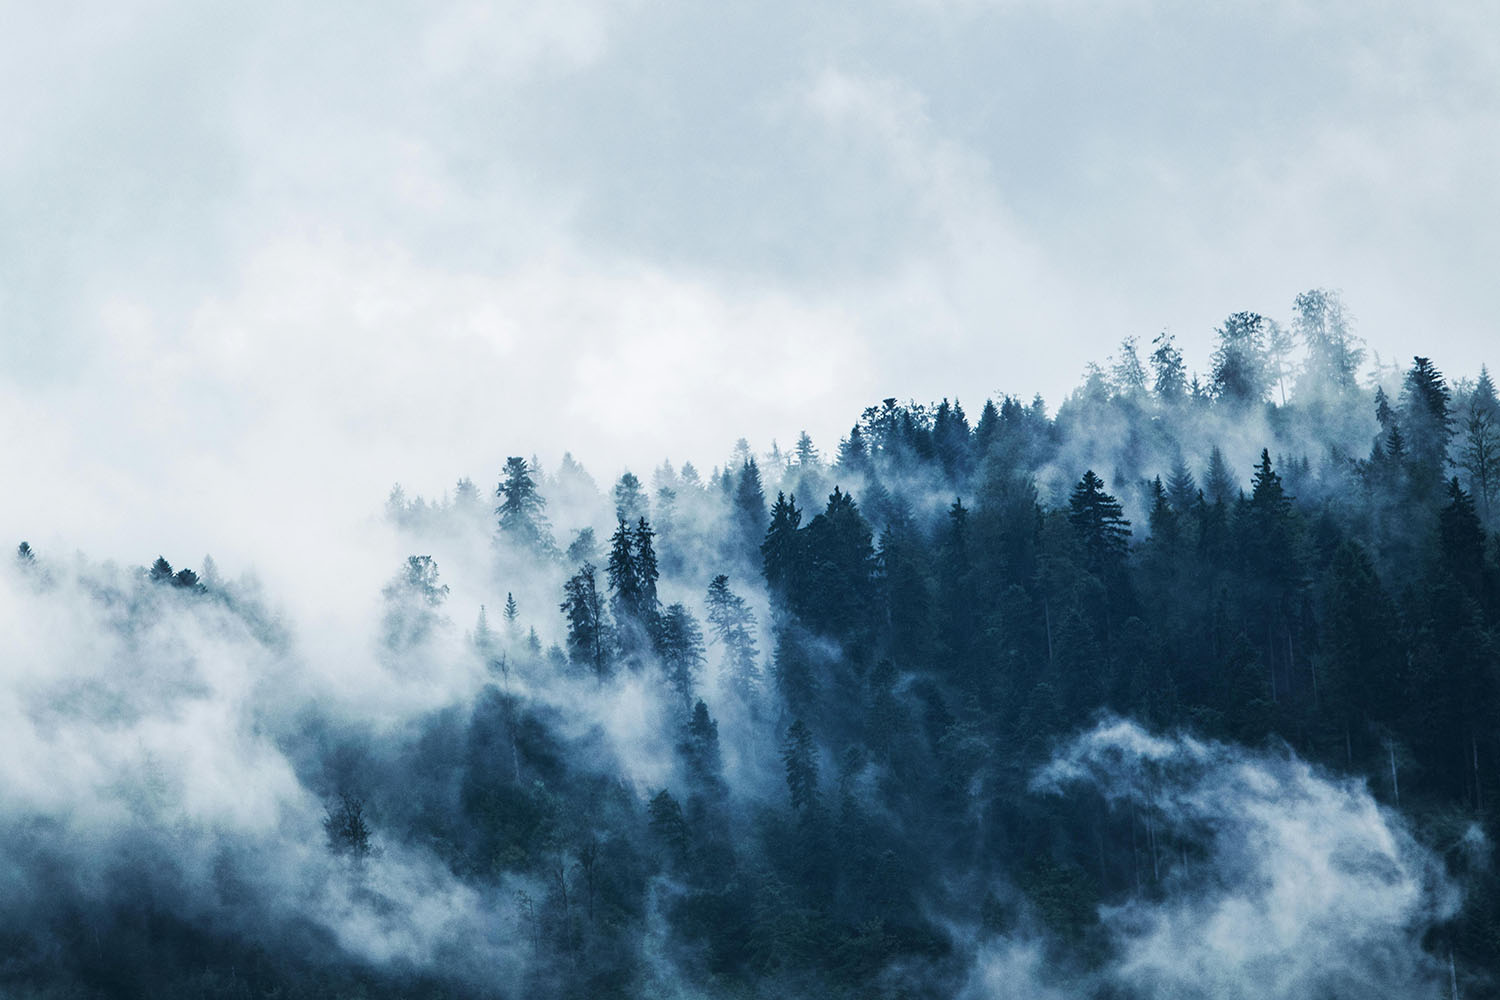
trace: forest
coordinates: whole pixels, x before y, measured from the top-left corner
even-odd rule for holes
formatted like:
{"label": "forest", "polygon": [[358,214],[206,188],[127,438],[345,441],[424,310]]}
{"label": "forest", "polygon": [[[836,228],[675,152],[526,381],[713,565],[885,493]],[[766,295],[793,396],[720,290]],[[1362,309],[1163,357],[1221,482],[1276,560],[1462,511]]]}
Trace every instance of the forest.
{"label": "forest", "polygon": [[403,554],[359,587],[366,627],[317,634],[244,566],[231,574],[203,556],[145,552],[134,567],[20,546],[0,577],[10,669],[0,692],[0,994],[15,998],[338,997],[1028,997],[1500,997],[1500,473],[1500,400],[1487,369],[1458,377],[1425,355],[1388,365],[1362,344],[1337,293],[1298,294],[1283,320],[1243,311],[1225,317],[1199,370],[1168,335],[1125,340],[1058,405],[1001,391],[980,403],[875,400],[837,441],[755,449],[743,439],[706,470],[669,461],[601,484],[570,455],[545,465],[511,428],[503,466],[426,498],[396,486],[367,529]]}

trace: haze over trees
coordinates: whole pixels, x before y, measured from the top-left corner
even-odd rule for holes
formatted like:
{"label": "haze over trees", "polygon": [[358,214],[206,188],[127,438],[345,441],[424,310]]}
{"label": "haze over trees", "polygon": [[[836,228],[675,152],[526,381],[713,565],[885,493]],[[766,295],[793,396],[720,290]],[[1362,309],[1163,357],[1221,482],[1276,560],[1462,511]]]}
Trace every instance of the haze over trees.
{"label": "haze over trees", "polygon": [[[311,698],[297,645],[253,585],[156,561],[132,574],[75,565],[21,543],[5,585],[36,607],[80,607],[117,655],[111,674],[50,690],[49,724],[106,743],[158,709],[117,687],[130,671],[168,671],[149,689],[180,719],[186,706],[231,704],[236,725],[211,733],[261,766],[242,794],[283,787],[275,820],[225,808],[217,825],[193,819],[191,769],[142,762],[112,785],[133,790],[83,834],[63,807],[29,788],[7,814],[3,856],[32,890],[4,907],[0,989],[15,996],[1250,996],[1500,996],[1500,871],[1492,854],[1500,820],[1500,402],[1487,370],[1455,379],[1428,356],[1373,374],[1338,295],[1319,289],[1297,296],[1286,323],[1243,310],[1225,317],[1205,369],[1194,373],[1170,335],[1128,340],[1050,415],[1044,401],[1001,393],[970,414],[958,400],[874,402],[841,439],[758,456],[743,440],[706,477],[690,464],[619,476],[605,493],[570,455],[550,477],[534,460],[506,458],[489,505],[468,478],[439,502],[392,490],[387,521],[411,555],[368,588],[379,607],[360,679],[388,696],[334,709]],[[229,648],[252,666],[230,695],[195,676]],[[91,878],[69,875],[73,842],[89,844]],[[1180,930],[1210,926],[1235,949]]]}

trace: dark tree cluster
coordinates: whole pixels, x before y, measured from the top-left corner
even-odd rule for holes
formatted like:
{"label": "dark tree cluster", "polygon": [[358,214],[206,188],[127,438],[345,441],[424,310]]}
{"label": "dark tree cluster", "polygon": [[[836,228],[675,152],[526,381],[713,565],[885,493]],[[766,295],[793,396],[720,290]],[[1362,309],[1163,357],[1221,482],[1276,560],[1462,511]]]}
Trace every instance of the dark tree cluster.
{"label": "dark tree cluster", "polygon": [[[973,424],[957,400],[924,405],[887,399],[865,410],[827,461],[805,434],[792,452],[755,457],[745,445],[709,476],[665,465],[652,492],[628,472],[598,506],[616,526],[603,552],[587,526],[562,553],[553,538],[543,491],[587,475],[576,467],[549,481],[534,462],[507,460],[487,534],[553,575],[558,612],[528,623],[505,586],[504,636],[480,619],[472,643],[495,676],[473,700],[433,712],[400,738],[337,726],[299,758],[303,781],[329,801],[325,848],[357,867],[392,844],[431,852],[475,891],[502,900],[525,967],[487,983],[404,973],[386,981],[357,964],[299,952],[284,959],[226,935],[209,941],[182,927],[123,932],[117,951],[149,943],[167,958],[118,989],[94,959],[56,960],[87,995],[189,995],[186,954],[266,995],[315,995],[297,984],[332,978],[344,995],[644,996],[672,992],[719,996],[949,997],[963,990],[977,941],[1042,933],[1051,961],[1086,971],[1108,960],[1099,907],[1162,898],[1200,855],[1131,810],[1035,793],[1031,779],[1066,740],[1107,713],[1244,747],[1286,747],[1333,773],[1356,777],[1433,841],[1465,896],[1422,942],[1467,997],[1494,996],[1500,949],[1500,867],[1451,845],[1500,839],[1500,405],[1488,373],[1451,385],[1428,357],[1361,384],[1363,354],[1334,293],[1299,295],[1287,327],[1248,311],[1224,320],[1208,373],[1196,376],[1166,333],[1142,361],[1133,338],[1056,411],[1009,395],[986,401]],[[627,678],[657,684],[669,728],[661,787],[635,788],[601,727],[569,724],[567,698],[612,698]],[[430,655],[448,594],[431,557],[415,555],[387,587],[387,647],[408,658]],[[158,559],[149,583],[185,587],[167,563]],[[550,684],[566,685],[567,699],[538,696]]]}

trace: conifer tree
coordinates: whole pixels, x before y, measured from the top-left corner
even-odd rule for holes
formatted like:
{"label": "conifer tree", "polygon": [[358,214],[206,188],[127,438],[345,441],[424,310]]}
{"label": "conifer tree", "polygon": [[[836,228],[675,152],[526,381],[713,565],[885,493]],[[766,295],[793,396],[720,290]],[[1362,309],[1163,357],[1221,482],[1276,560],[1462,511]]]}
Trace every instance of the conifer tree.
{"label": "conifer tree", "polygon": [[1216,445],[1211,451],[1208,467],[1205,476],[1204,493],[1210,503],[1227,503],[1234,499],[1240,488],[1221,450]]}
{"label": "conifer tree", "polygon": [[617,519],[629,524],[646,515],[646,499],[640,480],[627,470],[619,479],[614,489],[615,511]]}
{"label": "conifer tree", "polygon": [[705,660],[703,636],[698,623],[682,604],[674,603],[666,609],[662,616],[660,630],[659,651],[668,686],[685,711],[693,700],[699,675]]}
{"label": "conifer tree", "polygon": [[1228,317],[1223,326],[1216,331],[1219,341],[1213,355],[1212,392],[1215,399],[1238,407],[1263,402],[1269,388],[1267,369],[1266,321],[1261,315],[1240,311]]}
{"label": "conifer tree", "polygon": [[550,554],[556,549],[545,513],[546,502],[537,488],[531,469],[522,457],[513,456],[507,458],[496,494],[500,502],[494,511],[497,516],[499,536],[506,538],[518,546],[540,553]]}
{"label": "conifer tree", "polygon": [[802,513],[796,506],[794,497],[779,492],[771,510],[771,521],[760,549],[762,555],[764,576],[773,599],[794,604],[802,566],[802,545],[798,531]]}
{"label": "conifer tree", "polygon": [[1173,511],[1180,515],[1185,515],[1192,507],[1198,495],[1198,489],[1191,471],[1181,454],[1175,459],[1166,484],[1166,494]]}
{"label": "conifer tree", "polygon": [[1131,533],[1129,521],[1123,517],[1123,511],[1118,501],[1104,490],[1104,482],[1089,469],[1075,487],[1070,497],[1068,519],[1083,545],[1089,567],[1096,571],[1113,568],[1123,560]]}
{"label": "conifer tree", "polygon": [[818,772],[815,748],[810,730],[801,719],[796,719],[788,730],[783,741],[781,753],[791,804],[794,812],[806,817],[816,808]]}
{"label": "conifer tree", "polygon": [[1453,428],[1450,408],[1451,394],[1444,378],[1428,358],[1417,356],[1405,377],[1399,408],[1399,420],[1405,435],[1410,482],[1419,500],[1436,503],[1446,482],[1447,451]]}
{"label": "conifer tree", "polygon": [[518,604],[511,592],[507,592],[506,600],[503,610],[503,616],[507,633],[510,638],[514,639],[519,627],[518,622],[519,609]]}
{"label": "conifer tree", "polygon": [[734,496],[735,519],[743,552],[750,559],[757,550],[766,530],[765,497],[758,465],[752,456],[742,465],[736,481]]}
{"label": "conifer tree", "polygon": [[1176,405],[1184,400],[1187,390],[1186,369],[1182,355],[1175,344],[1175,338],[1164,330],[1152,340],[1154,349],[1150,357],[1153,373],[1153,390],[1160,401],[1168,405]]}
{"label": "conifer tree", "polygon": [[752,700],[758,692],[760,684],[760,669],[757,662],[758,652],[755,635],[756,621],[755,615],[743,598],[730,590],[728,576],[720,573],[711,581],[705,600],[708,621],[714,639],[722,645],[724,658],[723,667],[731,687],[742,700]]}
{"label": "conifer tree", "polygon": [[586,561],[564,586],[564,599],[559,606],[568,621],[568,651],[574,662],[591,670],[601,679],[609,672],[609,652],[612,642],[603,596],[598,590],[595,567]]}

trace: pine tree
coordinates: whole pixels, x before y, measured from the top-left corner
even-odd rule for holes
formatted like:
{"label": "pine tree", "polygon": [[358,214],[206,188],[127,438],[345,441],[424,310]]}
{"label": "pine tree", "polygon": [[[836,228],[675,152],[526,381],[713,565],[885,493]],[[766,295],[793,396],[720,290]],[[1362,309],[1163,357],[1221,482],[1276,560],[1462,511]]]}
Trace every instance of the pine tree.
{"label": "pine tree", "polygon": [[585,562],[592,562],[598,556],[598,544],[593,527],[584,527],[578,531],[566,551],[566,557],[570,565],[579,565]]}
{"label": "pine tree", "polygon": [[636,615],[651,636],[656,636],[661,613],[661,605],[658,594],[659,567],[653,543],[655,535],[648,520],[642,516],[638,521],[634,533],[634,574],[638,592]]}
{"label": "pine tree", "polygon": [[565,596],[559,607],[568,620],[568,644],[569,654],[575,663],[588,667],[602,680],[609,671],[609,651],[612,641],[603,596],[598,592],[595,567],[586,561],[564,587]]}
{"label": "pine tree", "polygon": [[1344,542],[1334,554],[1323,596],[1321,655],[1322,695],[1335,722],[1346,762],[1352,764],[1363,746],[1371,724],[1391,725],[1399,712],[1401,655],[1394,625],[1397,618],[1365,549],[1353,542]]}
{"label": "pine tree", "polygon": [[794,812],[806,817],[816,808],[818,779],[816,751],[810,730],[801,719],[796,719],[788,730],[783,741],[781,753],[790,799]]}
{"label": "pine tree", "polygon": [[974,450],[977,458],[982,462],[989,452],[997,438],[1001,421],[1001,414],[991,399],[986,400],[974,432]]}
{"label": "pine tree", "polygon": [[1104,490],[1104,482],[1089,469],[1075,487],[1070,497],[1068,519],[1083,545],[1089,567],[1096,571],[1113,568],[1123,560],[1131,533],[1129,521],[1123,517],[1123,511],[1118,501]]}
{"label": "pine tree", "polygon": [[1205,495],[1209,502],[1216,504],[1230,502],[1239,492],[1240,488],[1221,450],[1216,445],[1211,451],[1209,462],[1205,477]]}
{"label": "pine tree", "polygon": [[932,602],[928,590],[926,563],[919,533],[910,515],[903,510],[881,533],[877,558],[878,573],[884,598],[886,626],[889,636],[891,655],[908,665],[925,662],[929,651],[932,616]]}
{"label": "pine tree", "polygon": [[1448,504],[1440,511],[1439,520],[1440,556],[1444,566],[1474,600],[1482,600],[1485,565],[1485,535],[1471,495],[1463,489],[1457,477],[1451,477],[1447,489]]}
{"label": "pine tree", "polygon": [[488,623],[485,605],[481,605],[471,639],[474,650],[479,655],[480,659],[488,663],[496,654],[498,645],[495,635]]}
{"label": "pine tree", "polygon": [[1357,375],[1365,353],[1358,340],[1350,333],[1348,320],[1338,295],[1333,291],[1314,289],[1298,295],[1294,302],[1293,330],[1307,348],[1307,356],[1298,386],[1298,395],[1339,395],[1353,392],[1357,387]]}
{"label": "pine tree", "polygon": [[1165,404],[1174,406],[1183,400],[1187,391],[1186,369],[1182,355],[1175,345],[1175,338],[1164,330],[1152,340],[1154,349],[1150,357],[1153,373],[1153,389],[1158,399]]}
{"label": "pine tree", "polygon": [[685,730],[681,748],[688,779],[692,787],[715,801],[725,793],[722,777],[722,757],[717,723],[711,716],[705,703],[700,699],[693,704]]}
{"label": "pine tree", "polygon": [[1494,498],[1500,493],[1500,425],[1496,422],[1500,413],[1500,404],[1496,403],[1492,384],[1485,393],[1483,386],[1488,383],[1488,372],[1482,369],[1480,388],[1476,389],[1471,398],[1465,423],[1465,435],[1459,465],[1466,472],[1470,490],[1477,499],[1487,522],[1491,518]]}
{"label": "pine tree", "polygon": [[617,519],[629,524],[646,515],[646,500],[640,480],[633,474],[627,471],[619,479],[614,489],[615,511]]}
{"label": "pine tree", "polygon": [[1247,311],[1231,314],[1216,332],[1220,342],[1213,353],[1212,392],[1215,399],[1238,406],[1257,404],[1263,401],[1269,388],[1267,377],[1267,346],[1265,342],[1266,322],[1262,316]]}
{"label": "pine tree", "polygon": [[698,623],[682,604],[674,603],[663,612],[660,630],[660,655],[667,684],[685,711],[692,703],[699,675],[705,660],[703,636]]}
{"label": "pine tree", "polygon": [[956,676],[967,681],[972,680],[978,633],[978,607],[974,597],[974,578],[968,512],[960,498],[956,498],[948,510],[947,522],[938,554],[938,634],[941,653]]}
{"label": "pine tree", "polygon": [[731,687],[742,700],[751,701],[757,696],[760,684],[760,669],[757,662],[758,652],[755,635],[756,617],[744,599],[730,589],[727,575],[719,574],[712,580],[705,598],[707,617],[714,639],[722,645],[724,652],[723,669]]}
{"label": "pine tree", "polygon": [[810,628],[846,640],[859,640],[874,623],[874,582],[875,556],[871,529],[851,495],[835,487],[824,512],[815,517],[806,530],[805,563],[808,595],[816,595],[816,600],[804,600],[797,610]]}
{"label": "pine tree", "polygon": [[437,612],[449,594],[449,587],[439,583],[440,574],[436,561],[429,555],[409,556],[403,567],[382,591],[387,605],[383,621],[385,643],[394,651],[421,643],[443,620]]}
{"label": "pine tree", "polygon": [[160,555],[150,568],[148,576],[151,582],[159,584],[169,583],[174,575],[172,565]]}
{"label": "pine tree", "polygon": [[1408,462],[1410,483],[1421,501],[1436,503],[1446,482],[1447,451],[1453,428],[1450,410],[1451,393],[1444,378],[1428,358],[1418,356],[1413,358],[1413,365],[1406,375],[1399,407],[1400,423],[1405,433],[1405,442],[1410,454]]}
{"label": "pine tree", "polygon": [[836,462],[837,469],[841,472],[851,472],[864,475],[870,471],[870,457],[864,435],[859,425],[855,425],[847,438],[841,441]]}
{"label": "pine tree", "polygon": [[758,466],[752,456],[742,465],[736,483],[734,495],[734,512],[742,551],[749,559],[756,552],[766,531],[765,497]]}
{"label": "pine tree", "polygon": [[507,634],[513,641],[519,629],[518,619],[519,611],[518,604],[511,592],[507,592],[506,600],[503,610],[503,615]]}
{"label": "pine tree", "polygon": [[799,435],[794,452],[796,467],[803,469],[815,469],[821,467],[821,459],[810,435],[804,430]]}
{"label": "pine tree", "polygon": [[1110,380],[1117,394],[1128,399],[1144,396],[1147,389],[1147,375],[1139,355],[1138,338],[1134,336],[1126,336],[1121,342],[1118,355],[1113,361],[1110,371]]}
{"label": "pine tree", "polygon": [[1192,507],[1198,495],[1198,489],[1191,471],[1181,454],[1175,459],[1166,484],[1167,500],[1178,515],[1185,515]]}
{"label": "pine tree", "polygon": [[795,606],[802,567],[802,541],[799,531],[802,513],[796,506],[794,497],[779,493],[771,511],[771,521],[760,547],[763,563],[763,572],[773,600]]}
{"label": "pine tree", "polygon": [[524,458],[513,456],[507,458],[502,474],[503,478],[496,491],[500,504],[494,509],[498,519],[498,533],[518,546],[540,553],[552,553],[555,547],[545,512],[546,502],[538,490],[530,468]]}

